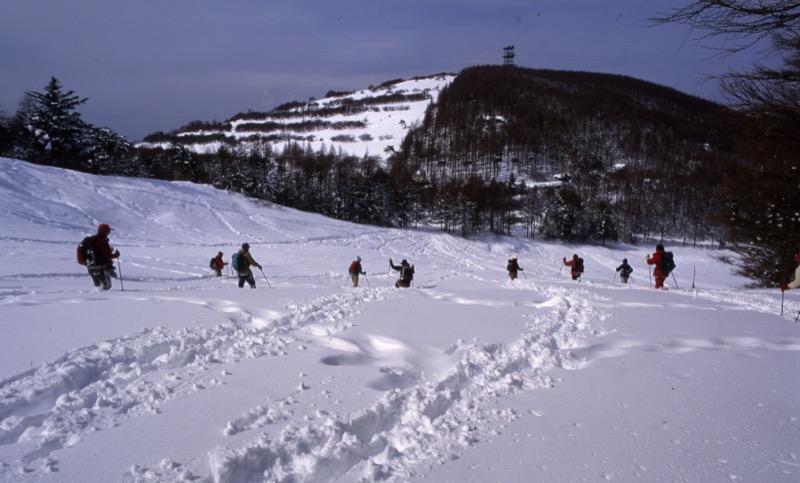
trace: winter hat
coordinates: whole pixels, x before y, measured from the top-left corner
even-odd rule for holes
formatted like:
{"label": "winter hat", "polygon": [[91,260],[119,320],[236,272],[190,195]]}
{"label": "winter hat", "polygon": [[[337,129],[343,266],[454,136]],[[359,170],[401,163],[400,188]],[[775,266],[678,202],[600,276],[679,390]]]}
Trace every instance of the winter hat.
{"label": "winter hat", "polygon": [[109,225],[104,223],[102,223],[98,225],[97,232],[100,233],[110,233],[111,229]]}
{"label": "winter hat", "polygon": [[359,263],[361,261],[361,257],[359,255],[358,257],[357,255],[356,259]]}
{"label": "winter hat", "polygon": [[519,257],[518,256],[517,254],[513,254],[511,258],[515,260]]}
{"label": "winter hat", "polygon": [[656,249],[656,251],[664,251],[664,246],[661,244],[657,244]]}
{"label": "winter hat", "polygon": [[246,242],[241,245],[241,247],[244,249],[249,249],[250,246],[249,243]]}
{"label": "winter hat", "polygon": [[623,263],[628,263],[628,259],[626,258],[624,258],[623,261]]}

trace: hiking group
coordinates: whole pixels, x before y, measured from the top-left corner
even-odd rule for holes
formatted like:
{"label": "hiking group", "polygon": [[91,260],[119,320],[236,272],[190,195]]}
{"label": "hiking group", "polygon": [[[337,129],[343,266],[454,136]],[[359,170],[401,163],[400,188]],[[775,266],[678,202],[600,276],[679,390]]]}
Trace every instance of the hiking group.
{"label": "hiking group", "polygon": [[[414,266],[409,264],[409,262],[404,258],[399,266],[393,264],[393,261],[390,257],[389,262],[390,268],[399,272],[399,277],[395,282],[395,287],[400,288],[409,288],[412,284],[415,271]],[[366,273],[363,269],[361,263],[361,257],[357,256],[350,264],[348,271],[353,287],[357,287],[360,275],[366,275]]]}
{"label": "hiking group", "polygon": [[[657,244],[654,254],[645,256],[647,265],[655,265],[653,272],[653,276],[655,279],[655,288],[662,288],[666,279],[676,267],[672,252],[665,251],[662,244]],[[578,281],[581,277],[585,270],[584,261],[578,254],[573,254],[570,259],[563,257],[561,266],[569,266],[571,279]],[[618,272],[621,284],[627,284],[634,269],[628,262],[628,258],[624,258],[621,263],[615,270],[615,279]],[[517,279],[518,273],[524,270],[519,266],[518,257],[515,253],[508,261],[506,268],[509,277],[512,281]],[[797,280],[800,275],[795,277]],[[800,251],[797,256],[800,257]]]}
{"label": "hiking group", "polygon": [[[85,266],[95,287],[105,291],[112,287],[111,278],[117,278],[114,260],[120,258],[120,252],[110,246],[109,236],[112,230],[108,224],[100,223],[95,234],[86,236],[77,246],[77,262]],[[247,283],[251,289],[256,289],[256,283],[251,267],[255,266],[263,272],[263,267],[251,256],[249,243],[244,242],[237,252],[232,255],[230,267],[237,273],[239,289]],[[645,255],[645,263],[654,267],[652,273],[656,289],[662,289],[666,280],[676,267],[673,253],[665,250],[663,245],[659,243],[652,254]],[[405,258],[396,266],[390,257],[389,265],[392,270],[399,272],[399,277],[395,282],[396,288],[407,288],[412,285],[415,269]],[[570,259],[562,257],[562,266],[569,267],[572,280],[579,280],[585,270],[583,258],[574,253]],[[353,287],[358,287],[359,277],[366,274],[361,264],[361,257],[357,256],[350,264],[348,272]],[[793,257],[798,262],[792,282],[780,284],[781,290],[800,288],[800,250]],[[615,270],[619,275],[621,284],[627,284],[633,270],[626,257]],[[224,267],[229,264],[223,260],[223,252],[219,251],[209,262],[209,267],[214,270],[217,277],[221,277]],[[519,272],[524,272],[518,261],[518,257],[515,253],[508,261],[506,269],[511,280],[516,280]]]}

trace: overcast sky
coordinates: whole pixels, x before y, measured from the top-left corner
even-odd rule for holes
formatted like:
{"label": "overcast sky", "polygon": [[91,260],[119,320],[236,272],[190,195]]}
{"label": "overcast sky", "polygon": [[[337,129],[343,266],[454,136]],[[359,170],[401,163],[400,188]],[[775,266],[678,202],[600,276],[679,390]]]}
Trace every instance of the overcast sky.
{"label": "overcast sky", "polygon": [[447,72],[456,73],[468,66],[502,63],[503,46],[514,45],[517,66],[616,73],[652,81],[712,100],[719,100],[716,82],[706,82],[706,76],[750,66],[758,52],[726,59],[714,58],[709,51],[698,48],[685,27],[674,25],[650,27],[646,19],[681,1],[631,0],[340,0],[80,0],[4,0],[0,14],[0,109],[12,116],[25,91],[42,91],[52,75],[60,80],[64,88],[90,100],[80,109],[85,121],[110,128],[135,142],[154,131],[169,131],[194,120],[221,121],[246,110],[265,111],[288,101],[322,97],[329,90],[357,90],[389,80]]}

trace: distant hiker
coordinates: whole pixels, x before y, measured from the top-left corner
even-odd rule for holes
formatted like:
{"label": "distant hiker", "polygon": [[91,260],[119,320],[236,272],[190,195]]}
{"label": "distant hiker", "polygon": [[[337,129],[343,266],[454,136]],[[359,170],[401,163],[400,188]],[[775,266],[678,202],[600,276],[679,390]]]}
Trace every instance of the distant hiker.
{"label": "distant hiker", "polygon": [[239,288],[243,288],[246,281],[251,289],[255,289],[256,285],[254,277],[250,267],[255,266],[262,270],[262,267],[259,263],[255,261],[249,251],[250,245],[247,243],[243,243],[237,253],[232,256],[232,268],[237,271]]}
{"label": "distant hiker", "polygon": [[85,265],[95,287],[99,288],[105,291],[109,290],[112,286],[111,279],[117,277],[112,259],[118,258],[120,254],[118,250],[112,250],[108,239],[111,229],[108,224],[102,223],[98,225],[96,234],[85,237],[78,246],[78,254],[77,252],[78,263]]}
{"label": "distant hiker", "polygon": [[362,274],[366,275],[366,272],[363,271],[361,264],[361,257],[357,255],[356,259],[351,262],[349,269],[349,274],[352,280],[353,288],[358,286],[359,275]]}
{"label": "distant hiker", "polygon": [[627,257],[622,260],[622,264],[617,267],[616,270],[620,275],[620,280],[622,284],[627,284],[629,278],[631,273],[632,273],[633,269],[628,263]]}
{"label": "distant hiker", "polygon": [[584,264],[583,259],[576,254],[573,254],[572,259],[568,261],[565,257],[562,258],[562,262],[564,266],[570,267],[570,272],[572,280],[578,280],[581,276],[584,271]]}
{"label": "distant hiker", "polygon": [[657,244],[655,251],[652,255],[647,255],[646,262],[649,265],[654,265],[653,276],[655,280],[655,289],[663,288],[664,282],[675,267],[674,258],[672,252],[667,252],[662,244]]}
{"label": "distant hiker", "polygon": [[518,257],[515,253],[508,261],[507,266],[508,276],[512,281],[516,279],[519,271],[525,271],[518,265]]}
{"label": "distant hiker", "polygon": [[223,252],[220,251],[215,257],[210,260],[210,266],[216,273],[217,278],[222,276],[222,271],[228,263],[223,261]]}
{"label": "distant hiker", "polygon": [[797,267],[795,270],[794,277],[792,281],[788,283],[781,284],[781,290],[784,291],[788,289],[800,288],[800,250],[794,256],[795,261],[799,262]]}
{"label": "distant hiker", "polygon": [[392,260],[390,257],[389,263],[391,268],[396,271],[400,272],[400,277],[395,283],[395,287],[400,288],[406,288],[410,287],[415,271],[414,266],[409,264],[406,259],[402,259],[400,266],[394,265]]}

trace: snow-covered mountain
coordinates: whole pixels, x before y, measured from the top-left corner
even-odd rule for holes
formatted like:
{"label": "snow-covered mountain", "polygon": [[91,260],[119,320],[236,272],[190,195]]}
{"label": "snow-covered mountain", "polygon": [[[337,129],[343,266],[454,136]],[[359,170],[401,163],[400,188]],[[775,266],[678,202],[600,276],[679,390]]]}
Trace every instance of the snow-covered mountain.
{"label": "snow-covered mountain", "polygon": [[167,147],[177,143],[197,153],[214,153],[222,146],[237,146],[246,149],[261,143],[269,143],[276,152],[282,152],[292,141],[315,151],[328,151],[341,152],[359,157],[370,156],[385,158],[388,149],[398,149],[408,129],[421,121],[429,104],[435,102],[441,89],[456,77],[450,73],[404,80],[389,81],[378,86],[347,93],[330,93],[321,99],[313,99],[306,102],[289,102],[267,113],[240,113],[221,123],[192,123],[168,135],[156,134],[146,137],[141,147]]}
{"label": "snow-covered mountain", "polygon": [[[433,231],[388,229],[350,224],[263,203],[201,185],[89,175],[0,158],[0,473],[0,481],[29,482],[191,481],[218,482],[269,481],[797,481],[800,470],[800,350],[800,292],[750,289],[719,260],[732,254],[702,247],[671,245],[678,267],[667,291],[652,290],[644,256],[651,246],[575,246],[514,237],[459,238]],[[75,244],[101,221],[112,225],[111,242],[121,251],[120,275],[110,292],[94,291],[84,268],[75,263]],[[233,276],[215,278],[207,267],[209,258],[223,250],[226,259],[245,240],[265,271],[256,273],[258,289],[239,289]],[[417,271],[412,289],[394,289],[389,260],[413,262]],[[576,252],[587,261],[581,282],[570,281],[560,260]],[[354,257],[361,256],[366,274],[353,289],[345,272]],[[517,281],[508,281],[504,268],[508,257],[516,253],[524,270]],[[625,256],[634,268],[631,284],[621,286],[614,270]]]}

